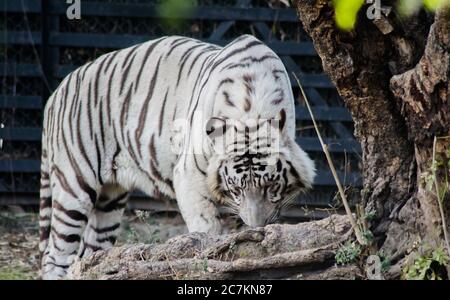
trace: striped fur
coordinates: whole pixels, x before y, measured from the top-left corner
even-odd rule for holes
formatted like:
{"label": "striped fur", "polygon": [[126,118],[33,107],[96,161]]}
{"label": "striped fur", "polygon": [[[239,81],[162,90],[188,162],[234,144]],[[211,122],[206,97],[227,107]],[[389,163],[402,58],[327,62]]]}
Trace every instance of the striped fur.
{"label": "striped fur", "polygon": [[[74,71],[65,78],[46,103],[43,129],[40,202],[40,249],[42,257],[42,274],[45,279],[63,278],[72,262],[97,250],[110,247],[114,244],[120,225],[120,220],[130,192],[138,188],[150,196],[164,195],[176,199],[189,230],[220,233],[221,229],[216,202],[223,200],[228,188],[214,180],[225,177],[223,167],[231,163],[224,154],[215,153],[216,143],[203,125],[214,118],[242,121],[249,119],[262,120],[281,119],[283,124],[280,132],[282,168],[291,171],[285,186],[294,192],[310,187],[314,176],[314,164],[294,142],[295,126],[294,102],[287,74],[281,60],[264,44],[252,36],[245,35],[222,47],[179,36],[165,37],[104,55]],[[183,119],[188,129],[178,130],[176,124]],[[252,226],[251,216],[240,213],[244,220]],[[191,153],[194,148],[201,148],[200,152]]]}

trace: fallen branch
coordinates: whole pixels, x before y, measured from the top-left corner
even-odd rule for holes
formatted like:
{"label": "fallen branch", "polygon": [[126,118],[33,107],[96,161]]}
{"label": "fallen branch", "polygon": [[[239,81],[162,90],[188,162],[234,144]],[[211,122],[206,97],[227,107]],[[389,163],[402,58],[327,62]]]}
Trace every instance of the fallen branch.
{"label": "fallen branch", "polygon": [[334,253],[351,234],[351,226],[346,216],[333,215],[323,220],[292,225],[269,225],[263,228],[250,229],[234,234],[218,236],[201,233],[191,233],[175,237],[163,244],[150,244],[127,245],[97,252],[73,265],[69,270],[69,279],[261,279],[284,278],[311,279],[315,278],[328,279],[351,279],[361,276],[356,266],[334,267]]}

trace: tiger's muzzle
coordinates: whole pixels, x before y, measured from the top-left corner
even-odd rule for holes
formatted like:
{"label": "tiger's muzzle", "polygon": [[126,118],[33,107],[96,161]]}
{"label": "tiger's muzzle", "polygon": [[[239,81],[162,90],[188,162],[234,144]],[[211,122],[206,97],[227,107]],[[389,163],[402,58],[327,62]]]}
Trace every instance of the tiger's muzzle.
{"label": "tiger's muzzle", "polygon": [[266,225],[276,209],[275,205],[265,198],[262,192],[255,190],[246,191],[240,204],[239,211],[239,215],[244,222],[246,224],[251,227],[260,227]]}

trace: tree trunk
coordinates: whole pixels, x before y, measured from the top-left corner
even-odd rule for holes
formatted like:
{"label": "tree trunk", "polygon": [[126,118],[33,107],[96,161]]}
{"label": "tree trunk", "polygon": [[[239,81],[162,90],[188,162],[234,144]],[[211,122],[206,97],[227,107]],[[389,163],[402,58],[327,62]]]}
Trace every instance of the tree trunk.
{"label": "tree trunk", "polygon": [[[311,38],[322,61],[324,71],[329,75],[355,121],[355,135],[361,144],[363,152],[363,188],[361,198],[366,213],[375,213],[375,218],[370,223],[370,228],[375,236],[375,244],[389,256],[394,264],[392,277],[399,277],[399,267],[406,255],[421,245],[431,245],[435,247],[445,247],[442,221],[435,189],[430,191],[425,186],[431,169],[434,137],[441,137],[436,148],[440,159],[448,163],[450,144],[450,139],[445,137],[450,135],[449,51],[450,47],[450,7],[442,8],[434,15],[422,11],[413,17],[400,20],[395,12],[373,21],[366,17],[366,6],[361,9],[354,31],[348,32],[340,31],[335,24],[333,8],[329,0],[297,0],[295,5],[304,28]],[[448,186],[444,174],[438,170],[437,180],[441,187]],[[448,192],[444,204],[444,214],[449,208]]]}

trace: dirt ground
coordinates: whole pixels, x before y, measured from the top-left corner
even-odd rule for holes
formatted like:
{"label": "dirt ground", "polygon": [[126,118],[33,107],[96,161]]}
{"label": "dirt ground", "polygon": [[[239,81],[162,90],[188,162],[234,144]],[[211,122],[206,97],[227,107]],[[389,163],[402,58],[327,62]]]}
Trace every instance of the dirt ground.
{"label": "dirt ground", "polygon": [[[38,231],[38,216],[37,211],[24,211],[22,207],[15,206],[0,207],[0,280],[11,279],[39,279],[39,255],[38,246],[39,242]],[[173,212],[165,212],[153,213],[146,211],[134,210],[126,212],[122,220],[121,229],[116,245],[120,245],[134,243],[162,243],[175,236],[188,232],[187,228],[180,214]],[[232,233],[244,228],[241,223],[237,218],[229,216],[223,216],[224,233]]]}
{"label": "dirt ground", "polygon": [[37,224],[38,220],[37,214],[29,213],[14,213],[7,211],[0,211],[0,280],[13,279],[37,279],[39,272],[38,264],[39,260],[38,245],[39,241]]}
{"label": "dirt ground", "polygon": [[[15,280],[24,279],[22,280],[39,279],[39,255],[38,246],[39,242],[38,231],[38,215],[34,212],[24,212],[17,208],[11,209],[0,209],[0,280],[5,280],[10,279]],[[148,243],[163,242],[174,236],[187,232],[187,229],[182,219],[179,215],[157,215],[142,211],[138,211],[134,213],[127,213],[123,219],[121,233],[117,242],[118,245],[128,243]]]}

